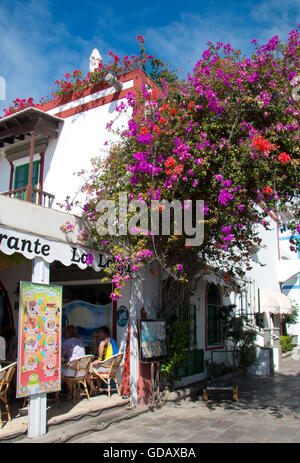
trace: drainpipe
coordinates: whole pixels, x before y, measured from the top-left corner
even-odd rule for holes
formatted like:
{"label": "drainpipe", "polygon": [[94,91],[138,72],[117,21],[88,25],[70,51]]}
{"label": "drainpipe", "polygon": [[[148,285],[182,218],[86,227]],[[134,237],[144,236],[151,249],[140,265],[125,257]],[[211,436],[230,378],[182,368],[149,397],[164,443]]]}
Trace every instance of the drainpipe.
{"label": "drainpipe", "polygon": [[108,73],[105,78],[105,80],[107,83],[115,88],[115,90],[120,91],[122,90],[123,86],[123,84],[114,76],[110,73]]}

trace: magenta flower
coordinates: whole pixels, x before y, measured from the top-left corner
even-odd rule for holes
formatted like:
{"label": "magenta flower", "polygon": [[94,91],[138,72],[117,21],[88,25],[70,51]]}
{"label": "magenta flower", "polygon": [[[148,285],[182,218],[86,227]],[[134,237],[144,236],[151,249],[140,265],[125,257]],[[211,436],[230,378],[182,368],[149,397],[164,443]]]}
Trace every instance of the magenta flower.
{"label": "magenta flower", "polygon": [[117,294],[113,292],[113,293],[110,294],[110,298],[115,301],[118,301],[121,297],[122,299],[122,295],[121,294]]}
{"label": "magenta flower", "polygon": [[226,236],[222,235],[221,237],[223,241],[229,242],[233,240],[233,236],[234,235],[230,234]]}
{"label": "magenta flower", "polygon": [[223,233],[230,233],[231,230],[231,226],[222,226],[222,228],[221,228]]}
{"label": "magenta flower", "polygon": [[91,265],[92,264],[94,260],[94,257],[90,252],[87,256],[86,261],[87,265]]}

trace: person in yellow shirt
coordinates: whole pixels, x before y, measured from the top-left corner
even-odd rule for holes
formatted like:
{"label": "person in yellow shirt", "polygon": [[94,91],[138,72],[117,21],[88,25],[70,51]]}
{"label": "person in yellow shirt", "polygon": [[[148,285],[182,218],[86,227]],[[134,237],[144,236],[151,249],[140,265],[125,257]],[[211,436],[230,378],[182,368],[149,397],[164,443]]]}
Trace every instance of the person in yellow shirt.
{"label": "person in yellow shirt", "polygon": [[100,327],[98,332],[94,336],[94,340],[98,346],[97,350],[98,360],[94,361],[94,365],[115,355],[118,354],[118,348],[115,340],[110,337],[109,328],[105,325]]}
{"label": "person in yellow shirt", "polygon": [[[115,340],[110,337],[109,329],[106,325],[99,327],[98,333],[95,333],[93,336],[95,347],[97,346],[97,353],[98,359],[95,360],[92,365],[95,367],[101,363],[101,361],[108,359],[114,355],[118,354],[118,348]],[[93,381],[88,377],[88,382],[91,388],[91,394],[95,389]],[[101,372],[101,367],[97,367],[100,374]],[[107,373],[107,369],[103,369],[103,373]],[[107,388],[107,384],[103,384],[103,388]],[[91,367],[91,374],[92,372],[92,366]],[[115,380],[110,380],[113,382]],[[111,385],[114,387],[114,384]]]}

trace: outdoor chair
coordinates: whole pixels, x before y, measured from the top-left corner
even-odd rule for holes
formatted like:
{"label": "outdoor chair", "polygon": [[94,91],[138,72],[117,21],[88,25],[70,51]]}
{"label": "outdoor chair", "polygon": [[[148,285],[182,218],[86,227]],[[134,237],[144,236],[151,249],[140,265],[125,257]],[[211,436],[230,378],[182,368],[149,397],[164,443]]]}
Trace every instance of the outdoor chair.
{"label": "outdoor chair", "polygon": [[88,400],[90,400],[87,385],[87,376],[89,372],[89,368],[92,361],[94,357],[93,355],[86,355],[84,356],[73,360],[67,364],[64,364],[63,367],[74,371],[74,375],[73,373],[72,376],[67,376],[62,373],[62,382],[66,383],[70,386],[73,399],[73,403],[75,403],[76,395],[76,389],[78,385],[83,385]]}
{"label": "outdoor chair", "polygon": [[[8,417],[9,421],[11,418],[7,397],[7,392],[8,390],[13,377],[16,370],[17,363],[15,362],[5,367],[0,370],[0,400],[4,402],[6,410]],[[2,423],[1,404],[0,407],[0,428],[2,427]]]}
{"label": "outdoor chair", "polygon": [[[94,366],[94,361],[91,366],[92,368],[92,372],[91,383],[94,379],[98,378],[106,384],[107,384],[107,388],[108,396],[111,397],[111,391],[115,389],[120,396],[120,391],[119,386],[117,380],[117,373],[121,363],[124,354],[117,354],[95,365]],[[115,388],[111,388],[111,380],[115,381]],[[98,390],[101,391],[107,390],[99,386]]]}

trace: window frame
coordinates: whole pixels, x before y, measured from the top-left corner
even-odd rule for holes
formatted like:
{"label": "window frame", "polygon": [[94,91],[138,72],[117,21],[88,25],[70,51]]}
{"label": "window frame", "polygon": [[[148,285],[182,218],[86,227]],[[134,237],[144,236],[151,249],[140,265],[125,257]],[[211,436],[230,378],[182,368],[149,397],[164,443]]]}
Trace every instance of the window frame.
{"label": "window frame", "polygon": [[[221,307],[223,303],[223,299],[222,292],[220,286],[213,283],[208,283],[206,288],[205,303],[205,342],[206,350],[223,349],[224,347],[224,341],[222,333],[222,320],[219,316],[221,325],[220,327],[221,337],[220,341],[215,344],[213,344],[209,343],[208,323],[209,317],[209,307],[214,307],[219,308]],[[208,304],[208,299],[209,287],[213,285],[218,289],[220,303],[218,304]]]}

